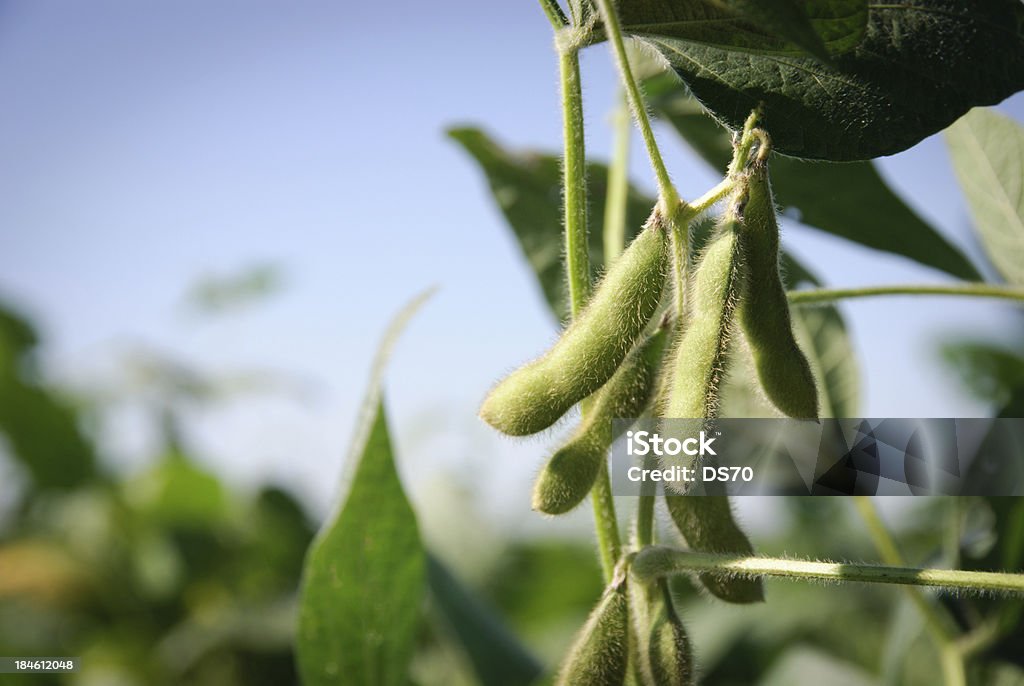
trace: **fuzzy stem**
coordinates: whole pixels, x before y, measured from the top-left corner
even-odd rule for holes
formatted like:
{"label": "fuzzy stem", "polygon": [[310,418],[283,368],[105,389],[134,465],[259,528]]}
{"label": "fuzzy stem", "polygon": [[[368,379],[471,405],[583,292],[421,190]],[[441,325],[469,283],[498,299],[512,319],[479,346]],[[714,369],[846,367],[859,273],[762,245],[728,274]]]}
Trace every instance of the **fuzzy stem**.
{"label": "fuzzy stem", "polygon": [[[951,628],[949,619],[928,599],[919,588],[909,587],[905,589],[909,598],[923,617],[939,656],[945,679],[946,686],[966,686],[966,671],[963,657],[955,641],[955,631]],[[893,538],[870,497],[857,495],[854,499],[854,504],[865,523],[875,546],[884,562],[891,565],[903,566],[905,562]]]}
{"label": "fuzzy stem", "polygon": [[626,89],[629,101],[645,144],[657,181],[660,198],[666,208],[674,208],[679,202],[679,196],[671,180],[654,136],[647,110],[637,82],[633,75],[628,59],[618,17],[612,0],[596,0],[598,5],[608,38],[612,46],[623,84]]}
{"label": "fuzzy stem", "polygon": [[587,209],[585,155],[583,111],[578,52],[574,49],[561,49],[559,53],[564,137],[563,170],[565,240],[565,255],[571,315],[575,318],[582,310],[590,294],[590,275],[587,233]]}
{"label": "fuzzy stem", "polygon": [[774,577],[845,582],[880,583],[942,588],[972,592],[988,592],[1012,595],[1024,595],[1024,574],[914,568],[748,556],[727,555],[677,550],[660,546],[651,546],[638,553],[632,563],[632,573],[643,582],[675,574],[696,572],[753,578]]}
{"label": "fuzzy stem", "polygon": [[791,304],[798,305],[821,303],[844,299],[889,295],[932,295],[982,297],[1015,300],[1024,302],[1024,289],[980,283],[964,283],[955,285],[894,285],[833,289],[815,289],[791,291],[787,294]]}
{"label": "fuzzy stem", "polygon": [[[590,274],[587,232],[586,176],[583,111],[578,52],[577,48],[559,47],[559,59],[563,113],[564,156],[563,167],[566,255],[566,269],[570,300],[570,310],[574,319],[583,310],[590,293]],[[621,554],[621,543],[607,465],[603,465],[592,492],[592,500],[599,551],[605,582],[611,581],[615,565]],[[585,415],[588,408],[585,401],[581,406],[581,413]]]}
{"label": "fuzzy stem", "polygon": [[556,31],[569,24],[568,20],[561,8],[555,0],[540,0],[540,3],[547,17]]}
{"label": "fuzzy stem", "polygon": [[608,171],[608,182],[605,206],[603,237],[605,268],[607,269],[624,250],[626,230],[628,194],[628,163],[630,136],[630,123],[627,103],[624,98],[624,94],[620,94],[621,104],[616,107],[612,116],[614,140],[612,157]]}

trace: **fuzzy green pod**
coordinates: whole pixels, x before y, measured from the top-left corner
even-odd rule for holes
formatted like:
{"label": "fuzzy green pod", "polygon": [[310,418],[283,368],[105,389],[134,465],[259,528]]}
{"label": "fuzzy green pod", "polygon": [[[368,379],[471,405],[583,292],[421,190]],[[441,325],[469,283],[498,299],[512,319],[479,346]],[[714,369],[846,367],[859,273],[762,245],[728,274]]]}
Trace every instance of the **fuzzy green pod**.
{"label": "fuzzy green pod", "polygon": [[675,346],[670,377],[662,413],[663,418],[711,419],[718,415],[719,387],[724,376],[734,315],[738,300],[742,269],[741,247],[737,237],[739,226],[735,200],[722,219],[718,232],[702,255],[691,284],[690,318]]}
{"label": "fuzzy green pod", "polygon": [[652,397],[667,338],[667,327],[663,326],[633,349],[608,382],[595,394],[584,420],[566,443],[555,452],[539,475],[534,486],[532,501],[533,509],[553,515],[566,513],[581,503],[591,489],[614,438],[612,423],[614,418],[629,418],[641,415]]}
{"label": "fuzzy green pod", "polygon": [[646,645],[646,665],[649,672],[648,681],[655,686],[692,686],[696,681],[695,669],[692,649],[686,629],[675,610],[666,579],[659,579],[651,599],[651,620]]}
{"label": "fuzzy green pod", "polygon": [[611,378],[647,325],[661,298],[669,256],[667,233],[659,217],[655,215],[608,271],[585,309],[567,329],[545,355],[512,373],[493,388],[481,407],[480,416],[499,431],[516,436],[533,434],[551,426],[575,404],[595,392]]}
{"label": "fuzzy green pod", "polygon": [[[728,496],[686,496],[666,495],[666,503],[673,522],[693,550],[701,552],[746,555],[752,555],[754,551],[751,543],[734,519]],[[729,578],[712,574],[700,574],[699,578],[707,590],[720,599],[733,603],[748,603],[764,601],[763,582],[759,579]]]}
{"label": "fuzzy green pod", "polygon": [[744,180],[748,188],[747,202],[743,210],[742,227],[739,234],[747,264],[744,286],[739,308],[739,320],[750,347],[759,381],[769,400],[783,413],[794,418],[817,419],[819,410],[817,387],[809,364],[794,336],[787,297],[779,269],[780,242],[779,229],[765,162],[756,162]]}
{"label": "fuzzy green pod", "polygon": [[628,660],[628,603],[625,587],[609,587],[578,634],[574,643],[559,672],[556,686],[622,686],[626,676]]}

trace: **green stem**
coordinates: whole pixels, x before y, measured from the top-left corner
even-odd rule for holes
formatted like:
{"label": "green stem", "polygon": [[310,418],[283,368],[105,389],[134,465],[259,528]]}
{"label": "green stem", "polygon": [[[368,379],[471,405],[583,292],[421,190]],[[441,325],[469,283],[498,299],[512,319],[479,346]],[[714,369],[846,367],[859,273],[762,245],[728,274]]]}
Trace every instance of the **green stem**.
{"label": "green stem", "polygon": [[561,8],[555,0],[540,0],[541,6],[552,25],[556,31],[570,24],[568,20]]}
{"label": "green stem", "polygon": [[[939,655],[942,668],[947,686],[966,686],[966,671],[963,657],[956,643],[956,633],[949,620],[918,588],[910,587],[905,589],[909,598],[923,617]],[[864,496],[856,496],[854,502],[883,561],[890,565],[903,566],[905,562],[893,538],[870,497]]]}
{"label": "green stem", "polygon": [[559,50],[559,62],[561,83],[564,139],[563,174],[565,238],[565,255],[571,315],[575,318],[582,310],[590,294],[590,277],[587,232],[587,210],[583,110],[578,52],[574,50]]}
{"label": "green stem", "polygon": [[[590,274],[587,232],[586,176],[583,113],[578,54],[578,49],[561,47],[559,53],[563,114],[564,153],[563,172],[567,280],[569,287],[570,310],[573,317],[579,316],[590,294]],[[621,545],[607,465],[603,465],[592,492],[592,499],[599,550],[605,581],[609,583],[621,553]],[[586,414],[588,407],[585,401],[581,406],[581,413]]]}
{"label": "green stem", "polygon": [[624,250],[626,230],[628,191],[628,163],[630,136],[630,124],[628,106],[623,95],[621,105],[616,107],[612,116],[613,128],[613,152],[608,172],[608,183],[605,207],[603,239],[605,266],[606,270]]}
{"label": "green stem", "polygon": [[620,71],[623,84],[625,86],[629,101],[645,144],[657,180],[660,198],[666,208],[674,208],[679,202],[679,197],[666,168],[652,130],[649,116],[639,87],[633,75],[628,59],[618,17],[612,0],[596,0]]}
{"label": "green stem", "polygon": [[788,297],[791,304],[798,305],[821,303],[844,299],[889,295],[932,295],[982,297],[1015,300],[1024,302],[1024,289],[980,283],[964,283],[955,285],[895,285],[833,289],[817,289],[790,291]]}
{"label": "green stem", "polygon": [[956,570],[926,569],[750,556],[727,555],[676,550],[660,546],[651,546],[638,553],[632,563],[632,573],[644,582],[675,574],[697,572],[754,578],[773,577],[844,582],[879,583],[943,588],[971,592],[990,592],[1024,596],[1024,574],[999,573]]}

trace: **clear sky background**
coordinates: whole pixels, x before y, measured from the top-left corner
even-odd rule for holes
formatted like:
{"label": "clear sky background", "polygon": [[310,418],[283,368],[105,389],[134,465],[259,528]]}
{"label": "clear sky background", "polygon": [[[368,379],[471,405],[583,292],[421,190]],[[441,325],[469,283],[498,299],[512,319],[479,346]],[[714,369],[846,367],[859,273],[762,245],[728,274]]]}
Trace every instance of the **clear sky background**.
{"label": "clear sky background", "polygon": [[[297,374],[314,392],[299,398],[260,398],[197,414],[195,440],[212,468],[246,485],[273,478],[299,489],[321,510],[332,496],[378,337],[396,308],[430,284],[442,287],[406,333],[388,374],[387,393],[403,471],[417,499],[430,500],[437,513],[463,489],[476,489],[483,508],[506,513],[512,526],[530,528],[540,519],[528,514],[528,487],[552,437],[519,444],[496,436],[475,418],[476,404],[496,377],[545,348],[556,327],[475,166],[442,132],[453,124],[479,124],[510,146],[555,150],[561,145],[555,63],[550,28],[535,2],[302,2],[180,0],[176,2],[8,0],[0,6],[0,297],[24,308],[41,326],[48,342],[46,362],[55,375],[84,385],[108,381],[122,352],[144,343],[214,372],[259,367]],[[965,395],[936,355],[937,342],[955,334],[1010,339],[1009,306],[974,300],[893,298],[843,304],[864,371],[865,416],[973,416],[988,412]],[[965,209],[940,136],[879,163],[884,175],[913,206],[958,244],[977,255]],[[943,281],[940,273],[799,226],[786,225],[786,244],[834,286]],[[267,262],[281,265],[287,287],[267,304],[214,320],[196,318],[183,307],[183,293],[197,280]],[[583,58],[589,153],[606,158],[617,81],[604,45],[588,49]],[[658,131],[671,169],[685,197],[698,195],[717,180],[669,130]],[[129,468],[149,460],[147,431],[137,415],[125,411],[117,422],[110,449]],[[633,145],[633,179],[646,190],[654,184],[641,148]],[[1016,95],[999,108],[1021,121],[1024,99]]]}

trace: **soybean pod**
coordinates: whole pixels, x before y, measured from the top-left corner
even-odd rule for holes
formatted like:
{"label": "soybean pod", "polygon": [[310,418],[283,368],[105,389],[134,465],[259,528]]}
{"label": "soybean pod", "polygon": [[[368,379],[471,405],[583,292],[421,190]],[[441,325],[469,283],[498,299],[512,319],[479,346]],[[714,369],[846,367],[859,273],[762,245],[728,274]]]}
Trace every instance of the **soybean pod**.
{"label": "soybean pod", "polygon": [[644,648],[646,653],[645,669],[648,673],[647,680],[654,686],[692,686],[696,680],[692,649],[687,632],[675,609],[666,578],[655,581],[655,585],[651,598],[650,625]]}
{"label": "soybean pod", "polygon": [[575,404],[595,392],[610,379],[647,325],[661,298],[669,256],[667,232],[659,215],[654,213],[645,227],[613,265],[601,282],[588,305],[545,355],[512,373],[493,388],[481,407],[480,416],[495,428],[509,435],[526,435],[538,432],[552,425]]}
{"label": "soybean pod", "polygon": [[554,453],[538,477],[534,487],[532,505],[535,510],[554,515],[570,511],[584,499],[591,489],[610,446],[616,437],[613,432],[612,421],[616,418],[631,418],[642,414],[652,396],[668,333],[666,324],[636,346],[608,382],[597,392],[583,421],[567,442]]}
{"label": "soybean pod", "polygon": [[628,602],[624,586],[614,586],[608,588],[579,633],[559,673],[556,686],[622,686],[625,680],[628,660]]}
{"label": "soybean pod", "polygon": [[[673,522],[693,551],[741,555],[752,555],[754,551],[751,543],[734,519],[728,496],[666,495],[666,503]],[[759,579],[728,578],[720,575],[706,573],[698,576],[707,590],[720,599],[733,603],[750,603],[764,601],[763,582]]]}
{"label": "soybean pod", "polygon": [[689,320],[675,346],[666,398],[662,413],[663,418],[711,419],[717,415],[719,400],[719,388],[725,372],[730,337],[740,288],[741,246],[737,238],[739,226],[737,207],[741,200],[735,197],[719,225],[718,232],[702,255],[691,284]]}
{"label": "soybean pod", "polygon": [[758,379],[768,399],[783,413],[793,418],[814,419],[818,417],[818,398],[815,380],[809,364],[793,334],[789,305],[779,269],[780,241],[777,219],[765,161],[755,161],[744,181],[748,190],[748,199],[743,211],[742,227],[739,235],[747,262],[746,277],[739,312],[739,319],[751,350]]}

